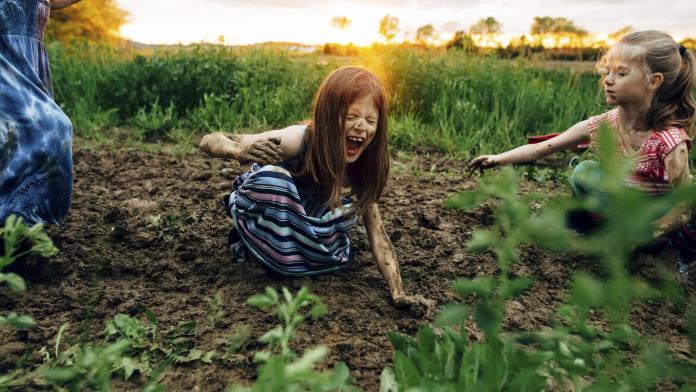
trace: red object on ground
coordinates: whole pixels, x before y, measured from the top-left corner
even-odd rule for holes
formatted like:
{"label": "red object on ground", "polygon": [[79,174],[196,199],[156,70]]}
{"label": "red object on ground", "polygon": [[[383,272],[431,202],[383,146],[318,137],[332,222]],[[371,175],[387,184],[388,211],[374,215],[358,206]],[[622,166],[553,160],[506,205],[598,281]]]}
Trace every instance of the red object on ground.
{"label": "red object on ground", "polygon": [[[542,142],[553,138],[559,135],[561,133],[550,133],[543,135],[533,135],[527,137],[527,144],[534,144]],[[589,143],[582,143],[578,144],[572,148],[575,151],[583,151],[589,149]]]}

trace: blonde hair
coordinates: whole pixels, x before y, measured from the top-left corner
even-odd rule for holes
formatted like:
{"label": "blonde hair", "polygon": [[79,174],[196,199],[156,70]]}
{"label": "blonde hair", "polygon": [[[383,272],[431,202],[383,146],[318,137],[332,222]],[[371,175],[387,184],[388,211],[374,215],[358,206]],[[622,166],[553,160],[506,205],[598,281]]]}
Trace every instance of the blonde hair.
{"label": "blonde hair", "polygon": [[694,87],[694,73],[695,59],[693,53],[679,44],[669,35],[660,31],[648,30],[630,33],[622,37],[620,41],[604,54],[598,63],[598,67],[605,65],[609,55],[619,50],[630,56],[630,60],[642,64],[642,69],[648,80],[652,74],[659,73],[663,74],[663,81],[653,95],[651,104],[645,115],[645,122],[648,127],[655,130],[660,130],[671,127],[681,127],[693,138],[693,127],[696,116],[696,102],[692,94]]}

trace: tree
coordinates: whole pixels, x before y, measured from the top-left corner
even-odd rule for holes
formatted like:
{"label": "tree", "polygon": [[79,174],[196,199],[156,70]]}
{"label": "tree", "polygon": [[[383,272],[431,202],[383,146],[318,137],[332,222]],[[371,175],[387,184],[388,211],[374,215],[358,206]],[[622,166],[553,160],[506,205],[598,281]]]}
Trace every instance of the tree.
{"label": "tree", "polygon": [[680,44],[692,50],[696,50],[696,38],[686,37],[688,38],[686,38],[680,42]]}
{"label": "tree", "polygon": [[624,27],[608,35],[608,39],[612,41],[618,41],[625,35],[634,31],[632,27],[630,26],[624,26]]}
{"label": "tree", "polygon": [[417,29],[416,34],[416,41],[422,45],[426,45],[437,36],[436,32],[432,24],[427,24]]}
{"label": "tree", "polygon": [[587,36],[587,31],[578,27],[570,19],[559,17],[535,17],[529,32],[535,37],[537,45],[541,45],[544,40],[548,38],[552,39],[555,47],[559,47],[562,41],[567,41],[571,44],[580,39]]}
{"label": "tree", "polygon": [[348,18],[344,16],[336,16],[331,19],[331,26],[340,30],[346,30],[351,23],[352,21]]}
{"label": "tree", "polygon": [[489,17],[481,19],[469,28],[469,33],[472,34],[486,35],[487,34],[496,34],[500,32],[502,24],[493,17]]}
{"label": "tree", "polygon": [[399,18],[389,15],[385,15],[379,22],[379,28],[378,33],[385,38],[388,43],[390,41],[394,38],[398,32],[398,26]]}
{"label": "tree", "polygon": [[476,47],[470,35],[468,35],[463,31],[458,31],[454,33],[452,38],[446,45],[447,50],[461,50],[468,53],[472,53],[476,51]]}
{"label": "tree", "polygon": [[481,19],[470,27],[469,32],[472,35],[477,35],[481,36],[483,43],[493,46],[499,46],[499,42],[495,39],[495,35],[501,31],[502,24],[493,17],[488,17]]}
{"label": "tree", "polygon": [[119,31],[121,26],[126,22],[128,14],[116,4],[116,0],[91,0],[81,2],[71,7],[51,12],[50,20],[46,29],[46,41],[56,40],[65,43],[75,40],[111,45],[117,44],[123,41]]}

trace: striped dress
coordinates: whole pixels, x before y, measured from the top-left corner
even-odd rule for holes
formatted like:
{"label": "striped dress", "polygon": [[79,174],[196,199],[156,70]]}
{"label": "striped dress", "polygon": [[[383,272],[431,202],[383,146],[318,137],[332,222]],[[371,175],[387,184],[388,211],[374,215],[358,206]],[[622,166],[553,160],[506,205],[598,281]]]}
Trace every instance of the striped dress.
{"label": "striped dress", "polygon": [[229,238],[229,244],[239,260],[254,259],[270,269],[282,275],[293,276],[311,275],[334,271],[348,266],[351,261],[351,243],[347,231],[356,223],[356,217],[351,208],[351,200],[346,197],[342,199],[343,206],[334,210],[327,206],[315,202],[309,190],[297,185],[291,173],[297,171],[301,162],[301,157],[277,165],[260,166],[254,163],[250,171],[240,176],[234,181],[233,190],[223,201],[227,212],[234,222]]}
{"label": "striped dress", "polygon": [[603,123],[609,125],[610,129],[615,132],[616,140],[616,151],[626,157],[633,159],[633,170],[626,179],[627,185],[644,191],[652,195],[657,195],[665,193],[674,185],[670,183],[664,160],[668,154],[682,142],[686,142],[687,148],[691,150],[691,140],[682,128],[672,127],[657,131],[653,131],[634,155],[629,153],[618,134],[618,108],[588,119],[588,126],[591,137],[591,145],[593,149],[598,150],[598,130]]}

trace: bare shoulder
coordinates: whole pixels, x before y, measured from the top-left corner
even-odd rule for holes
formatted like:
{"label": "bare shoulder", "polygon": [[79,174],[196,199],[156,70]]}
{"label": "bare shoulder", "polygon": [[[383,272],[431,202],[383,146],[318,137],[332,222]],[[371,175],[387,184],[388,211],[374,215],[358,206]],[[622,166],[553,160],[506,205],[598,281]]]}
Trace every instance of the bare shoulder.
{"label": "bare shoulder", "polygon": [[691,176],[689,166],[689,149],[686,141],[682,141],[674,147],[665,157],[664,162],[668,175],[668,179],[670,182],[677,183],[687,182],[691,180]]}

